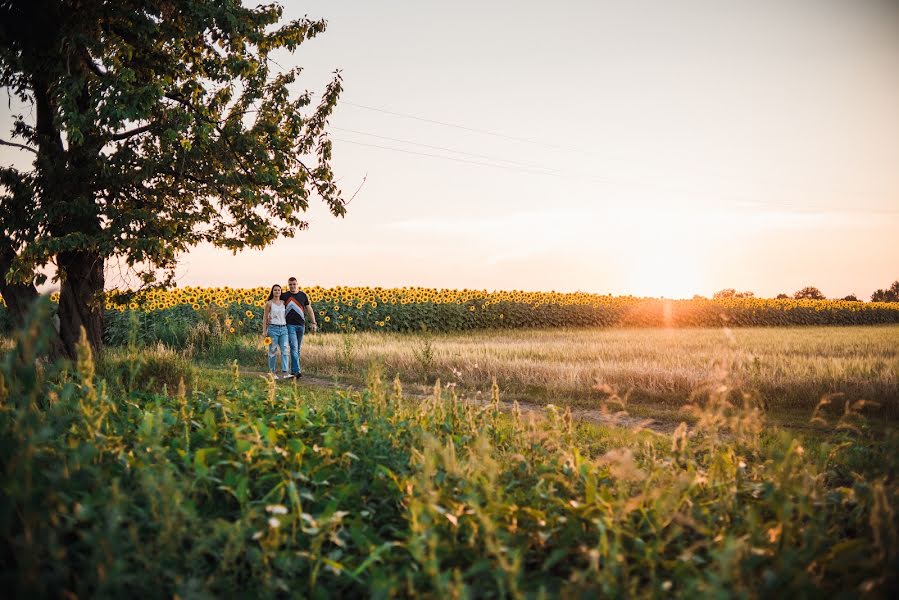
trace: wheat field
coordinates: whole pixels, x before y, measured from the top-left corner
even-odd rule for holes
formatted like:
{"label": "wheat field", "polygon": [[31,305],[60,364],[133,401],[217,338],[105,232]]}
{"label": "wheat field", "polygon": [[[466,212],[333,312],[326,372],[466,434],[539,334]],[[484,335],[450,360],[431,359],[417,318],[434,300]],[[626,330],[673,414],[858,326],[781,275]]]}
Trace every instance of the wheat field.
{"label": "wheat field", "polygon": [[861,399],[879,403],[878,413],[896,415],[899,409],[899,326],[708,329],[577,329],[492,331],[417,335],[382,333],[326,334],[305,337],[303,348],[303,368],[314,374],[352,378],[364,373],[373,362],[381,365],[390,377],[397,375],[405,382],[454,384],[465,394],[488,390],[494,377],[508,399],[591,407],[612,389],[636,402],[678,406],[688,402],[691,394],[724,377],[736,389],[755,394],[767,406],[782,409],[812,410],[824,396],[836,394],[834,404]]}

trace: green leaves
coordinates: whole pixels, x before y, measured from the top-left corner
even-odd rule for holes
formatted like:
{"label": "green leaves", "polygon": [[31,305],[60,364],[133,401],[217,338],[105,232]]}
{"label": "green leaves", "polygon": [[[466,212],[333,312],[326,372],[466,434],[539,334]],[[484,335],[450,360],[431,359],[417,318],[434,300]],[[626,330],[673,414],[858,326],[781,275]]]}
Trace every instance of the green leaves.
{"label": "green leaves", "polygon": [[210,465],[217,459],[219,450],[214,447],[197,449],[194,455],[193,465],[195,473],[199,476],[202,477],[208,474]]}
{"label": "green leaves", "polygon": [[93,252],[102,260],[119,257],[145,281],[153,282],[157,271],[171,278],[179,254],[202,241],[233,250],[264,247],[282,235],[292,235],[308,226],[301,218],[311,193],[319,195],[336,217],[345,214],[345,204],[330,167],[331,151],[325,127],[343,86],[338,72],[326,87],[320,105],[308,111],[310,94],[293,95],[289,89],[301,71],[298,67],[283,73],[268,57],[277,50],[291,51],[325,30],[326,21],[305,19],[280,24],[282,9],[277,5],[245,7],[239,2],[125,0],[109,3],[60,2],[6,3],[0,10],[0,83],[34,105],[33,113],[15,118],[15,136],[37,153],[33,171],[23,174],[6,168],[0,181],[4,202],[0,211],[1,251],[14,253],[14,265],[5,265],[0,276],[31,284],[37,269],[51,262],[61,252]]}

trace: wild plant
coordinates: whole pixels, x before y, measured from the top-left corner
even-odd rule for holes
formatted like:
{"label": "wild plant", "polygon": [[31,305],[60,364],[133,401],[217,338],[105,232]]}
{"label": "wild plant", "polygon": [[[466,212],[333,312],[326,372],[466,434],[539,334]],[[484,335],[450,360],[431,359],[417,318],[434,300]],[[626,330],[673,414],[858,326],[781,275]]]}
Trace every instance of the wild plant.
{"label": "wild plant", "polygon": [[417,366],[422,378],[427,381],[433,372],[435,363],[435,353],[433,335],[426,325],[422,322],[419,335],[415,336],[412,348],[413,355],[417,363]]}
{"label": "wild plant", "polygon": [[340,336],[340,342],[335,351],[335,361],[338,371],[344,373],[348,373],[354,371],[354,361],[356,350],[354,337],[346,327],[343,327]]}
{"label": "wild plant", "polygon": [[878,437],[864,423],[860,407],[851,404],[842,428],[822,410],[819,416],[833,427],[824,438],[807,438],[772,425],[722,364],[720,375],[694,396],[695,418],[669,434],[576,422],[569,412],[506,411],[497,386],[489,403],[470,402],[437,383],[426,401],[404,393],[398,378],[388,393],[380,371],[371,371],[366,392],[315,392],[253,376],[205,371],[198,381],[151,391],[105,385],[85,342],[74,364],[48,364],[38,359],[46,344],[39,308],[0,359],[0,535],[0,577],[11,596],[260,597],[525,597],[890,596],[899,584],[897,455],[899,440],[892,430]]}

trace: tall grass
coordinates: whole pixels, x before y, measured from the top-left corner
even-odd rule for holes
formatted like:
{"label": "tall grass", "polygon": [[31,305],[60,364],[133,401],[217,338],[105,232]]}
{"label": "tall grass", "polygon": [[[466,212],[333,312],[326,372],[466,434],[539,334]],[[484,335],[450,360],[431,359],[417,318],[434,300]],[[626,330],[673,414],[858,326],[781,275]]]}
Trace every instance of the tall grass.
{"label": "tall grass", "polygon": [[[370,363],[381,364],[389,374],[399,374],[404,381],[431,384],[438,378],[468,392],[486,389],[494,377],[508,396],[531,402],[565,404],[583,408],[596,407],[606,385],[630,393],[633,401],[676,407],[683,405],[691,392],[708,381],[721,354],[732,355],[734,373],[743,388],[757,391],[771,408],[812,410],[823,395],[840,393],[843,401],[864,399],[880,403],[879,412],[899,416],[899,326],[884,327],[696,329],[579,329],[477,332],[418,335],[355,333],[353,368],[340,371],[363,373]],[[333,357],[344,339],[335,335],[307,336],[303,348],[303,363],[313,373],[331,375],[339,373]],[[423,348],[427,348],[427,360],[423,360]]]}
{"label": "tall grass", "polygon": [[895,432],[873,442],[855,405],[835,422],[829,440],[805,442],[768,424],[751,395],[742,395],[738,377],[724,367],[694,397],[695,427],[679,426],[671,436],[576,424],[569,413],[551,409],[546,420],[498,411],[499,389],[485,406],[464,402],[438,384],[426,402],[405,399],[399,380],[385,386],[380,371],[369,371],[367,392],[319,395],[268,379],[205,375],[190,394],[185,387],[149,395],[116,391],[97,377],[88,344],[82,344],[76,365],[42,365],[40,317],[16,338],[0,364],[0,465],[4,473],[0,498],[0,582],[10,595],[21,597],[454,597],[504,597],[889,596],[899,586],[899,486],[896,481],[899,441]]}
{"label": "tall grass", "polygon": [[177,351],[161,343],[147,347],[116,347],[107,349],[98,365],[97,371],[100,377],[119,391],[129,393],[141,391],[158,392],[165,390],[176,390],[183,381],[191,388],[195,388],[198,372],[189,352]]}

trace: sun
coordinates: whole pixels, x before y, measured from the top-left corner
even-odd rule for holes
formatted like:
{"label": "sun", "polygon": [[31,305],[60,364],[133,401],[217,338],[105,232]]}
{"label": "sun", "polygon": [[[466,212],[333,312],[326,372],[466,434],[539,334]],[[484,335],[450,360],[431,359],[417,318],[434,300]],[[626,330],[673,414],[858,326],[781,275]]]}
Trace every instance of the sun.
{"label": "sun", "polygon": [[629,293],[638,296],[663,297],[672,299],[693,297],[705,287],[705,267],[708,249],[694,230],[695,226],[686,215],[668,214],[651,219],[641,218],[631,230],[632,240],[627,252],[618,256],[626,276],[626,288]]}
{"label": "sun", "polygon": [[632,294],[639,296],[663,297],[672,299],[683,298],[690,298],[701,290],[703,286],[702,268],[688,252],[675,249],[668,249],[664,252],[652,253],[646,252],[632,259],[628,272],[629,288]]}
{"label": "sun", "polygon": [[672,207],[618,204],[605,208],[602,222],[607,224],[608,233],[603,238],[605,260],[613,263],[616,274],[622,284],[619,289],[625,294],[658,298],[691,298],[705,290],[711,250],[714,246],[703,212]]}

